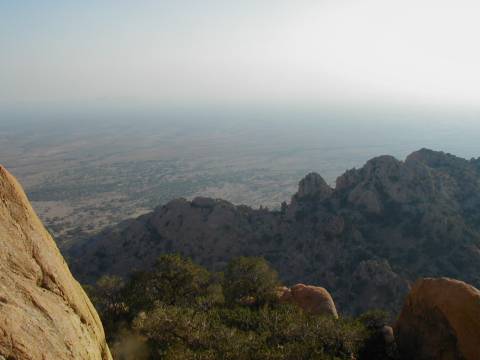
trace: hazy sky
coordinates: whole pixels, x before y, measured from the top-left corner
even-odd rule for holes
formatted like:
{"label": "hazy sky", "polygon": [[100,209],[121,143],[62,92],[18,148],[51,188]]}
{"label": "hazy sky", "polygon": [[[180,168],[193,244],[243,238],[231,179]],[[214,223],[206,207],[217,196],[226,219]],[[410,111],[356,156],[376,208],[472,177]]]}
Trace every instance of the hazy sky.
{"label": "hazy sky", "polygon": [[480,106],[480,2],[476,0],[220,0],[82,0],[0,0],[0,106],[11,108],[43,106],[79,106],[83,104],[132,105],[265,104],[290,104],[299,106],[325,103],[346,104],[452,105],[469,108]]}

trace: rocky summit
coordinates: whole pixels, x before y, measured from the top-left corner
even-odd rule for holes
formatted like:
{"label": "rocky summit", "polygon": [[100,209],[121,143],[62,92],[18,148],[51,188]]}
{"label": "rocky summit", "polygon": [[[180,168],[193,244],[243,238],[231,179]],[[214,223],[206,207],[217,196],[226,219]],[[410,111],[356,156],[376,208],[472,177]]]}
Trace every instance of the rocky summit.
{"label": "rocky summit", "polygon": [[105,340],[103,328],[97,313],[79,284],[73,278],[55,243],[43,226],[32,209],[20,185],[4,168],[0,167],[0,359],[29,360],[51,359],[60,360],[109,360],[111,356]]}
{"label": "rocky summit", "polygon": [[390,156],[381,156],[368,161],[362,168],[350,170],[338,178],[334,188],[328,186],[319,174],[312,173],[300,181],[299,189],[288,204],[283,204],[279,210],[255,209],[245,206],[236,206],[226,201],[216,199],[198,198],[191,201],[178,199],[158,207],[152,212],[110,228],[71,249],[69,255],[74,272],[84,281],[91,282],[104,274],[126,276],[132,272],[150,267],[161,253],[180,253],[213,270],[222,269],[228,260],[237,256],[263,256],[276,268],[285,284],[306,283],[320,285],[330,290],[340,312],[355,314],[373,308],[380,308],[395,313],[399,312],[412,283],[419,277],[452,277],[480,287],[480,159],[467,160],[445,153],[423,149],[412,154],[402,161]]}

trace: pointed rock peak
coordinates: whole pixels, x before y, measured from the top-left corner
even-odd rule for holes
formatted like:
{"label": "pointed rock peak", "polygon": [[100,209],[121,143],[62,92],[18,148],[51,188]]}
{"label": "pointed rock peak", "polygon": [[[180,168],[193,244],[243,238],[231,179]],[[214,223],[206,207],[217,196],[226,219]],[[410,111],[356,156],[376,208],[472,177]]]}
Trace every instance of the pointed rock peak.
{"label": "pointed rock peak", "polygon": [[105,341],[103,327],[95,310],[82,288],[72,276],[54,241],[43,226],[31,206],[22,188],[12,175],[0,165],[0,272],[1,276],[0,313],[0,358],[23,360],[40,359],[53,359],[66,360],[73,359],[110,360],[111,356]]}
{"label": "pointed rock peak", "polygon": [[372,167],[384,167],[397,166],[401,163],[399,160],[392,156],[388,155],[383,155],[381,156],[375,157],[370,160],[365,164],[365,168],[368,169]]}
{"label": "pointed rock peak", "polygon": [[333,191],[333,190],[318,173],[311,172],[299,182],[299,188],[297,194],[296,193],[297,198],[301,198],[317,196],[321,198],[327,198]]}
{"label": "pointed rock peak", "polygon": [[352,169],[347,171],[336,179],[336,190],[339,191],[353,187],[363,182],[370,182],[374,180],[376,181],[385,182],[393,178],[397,178],[401,173],[402,162],[390,155],[385,155],[377,157],[370,160],[360,169]]}
{"label": "pointed rock peak", "polygon": [[383,156],[375,157],[367,162],[364,167],[360,170],[362,174],[362,178],[366,181],[370,181],[374,179],[382,182],[386,182],[393,176],[400,176],[402,172],[401,169],[403,163],[399,160],[392,156],[385,155]]}
{"label": "pointed rock peak", "polygon": [[440,151],[435,151],[424,148],[411,154],[406,158],[406,163],[416,162],[420,162],[425,164],[431,167],[438,167],[449,166],[462,167],[470,165],[470,161],[456,156],[451,154]]}
{"label": "pointed rock peak", "polygon": [[190,202],[187,199],[183,198],[176,198],[172,200],[171,200],[164,205],[158,208],[163,208],[161,207],[169,209],[185,208],[190,206]]}
{"label": "pointed rock peak", "polygon": [[206,197],[195,197],[192,201],[192,203],[191,203],[193,207],[201,208],[205,208],[210,209],[214,207],[215,207],[216,203],[217,203],[215,199]]}
{"label": "pointed rock peak", "polygon": [[406,163],[415,161],[425,163],[427,164],[440,158],[444,158],[446,155],[445,153],[428,149],[427,148],[423,148],[410,154],[406,159]]}

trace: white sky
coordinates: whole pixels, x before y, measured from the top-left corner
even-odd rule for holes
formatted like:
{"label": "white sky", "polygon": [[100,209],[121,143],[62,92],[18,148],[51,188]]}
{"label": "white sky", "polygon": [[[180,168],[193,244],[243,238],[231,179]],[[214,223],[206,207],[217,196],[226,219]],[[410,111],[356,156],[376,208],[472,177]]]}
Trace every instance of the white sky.
{"label": "white sky", "polygon": [[92,1],[47,0],[43,1],[8,1],[0,1],[0,106],[13,107],[48,105],[77,106],[86,103],[165,105],[232,104],[289,104],[302,106],[327,103],[354,104],[447,105],[474,108],[480,107],[480,2],[467,0],[448,1],[444,0],[239,0]]}

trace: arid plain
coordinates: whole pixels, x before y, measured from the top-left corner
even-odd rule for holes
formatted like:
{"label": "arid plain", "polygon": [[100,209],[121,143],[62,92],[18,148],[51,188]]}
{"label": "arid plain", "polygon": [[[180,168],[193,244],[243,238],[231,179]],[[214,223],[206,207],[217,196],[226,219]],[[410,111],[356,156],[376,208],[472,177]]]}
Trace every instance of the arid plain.
{"label": "arid plain", "polygon": [[[350,127],[356,131],[346,131],[346,121],[340,116],[315,115],[302,113],[264,115],[263,114],[167,115],[133,121],[105,119],[97,120],[79,118],[77,121],[41,120],[30,122],[7,121],[0,125],[0,160],[23,183],[35,209],[59,243],[63,247],[128,218],[135,217],[177,197],[192,198],[199,195],[225,199],[234,203],[277,208],[295,192],[299,180],[307,173],[313,171],[319,172],[330,184],[334,184],[336,177],[349,168],[361,166],[369,158],[382,154],[390,154],[402,158],[411,151],[426,146],[438,148],[430,139],[443,144],[443,149],[467,157],[480,154],[480,149],[474,140],[474,133],[461,129],[445,132],[440,122],[430,128],[429,122],[398,126],[397,132],[392,132],[392,123],[386,122],[384,127],[363,122],[361,126],[356,126],[355,118],[349,115]],[[465,140],[460,146],[448,148],[461,134]]]}

